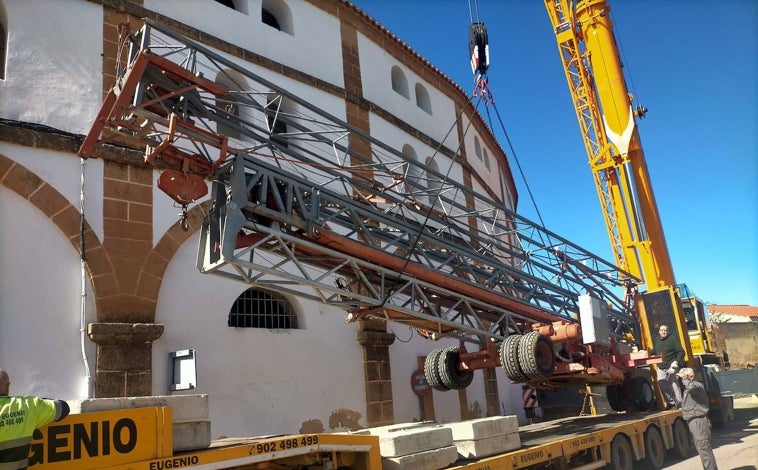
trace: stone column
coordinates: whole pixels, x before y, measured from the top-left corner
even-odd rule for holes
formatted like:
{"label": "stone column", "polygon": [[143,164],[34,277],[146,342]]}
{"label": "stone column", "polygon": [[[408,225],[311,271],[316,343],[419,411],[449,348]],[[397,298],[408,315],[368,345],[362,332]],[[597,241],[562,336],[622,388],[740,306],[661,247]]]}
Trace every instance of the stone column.
{"label": "stone column", "polygon": [[152,343],[162,335],[164,328],[163,324],[141,323],[89,323],[88,328],[88,334],[90,339],[97,344],[97,368],[95,374],[94,397],[99,398],[145,396],[152,395]]}
{"label": "stone column", "polygon": [[500,400],[496,372],[495,368],[485,368],[483,370],[486,406],[486,417],[495,416],[501,416],[500,405]]}
{"label": "stone column", "polygon": [[395,334],[384,331],[364,330],[357,332],[357,342],[363,346],[366,407],[366,420],[369,427],[394,424],[394,414],[389,347],[395,340]]}

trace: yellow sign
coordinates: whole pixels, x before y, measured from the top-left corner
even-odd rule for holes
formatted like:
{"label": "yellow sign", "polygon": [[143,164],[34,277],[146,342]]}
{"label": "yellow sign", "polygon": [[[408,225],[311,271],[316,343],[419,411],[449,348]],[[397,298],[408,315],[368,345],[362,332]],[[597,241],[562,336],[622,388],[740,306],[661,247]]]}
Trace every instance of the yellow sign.
{"label": "yellow sign", "polygon": [[170,456],[172,452],[171,408],[166,407],[140,408],[70,415],[60,422],[54,422],[45,427],[35,431],[30,453],[29,467],[38,470],[60,470],[76,468],[82,470],[94,469],[126,463]]}

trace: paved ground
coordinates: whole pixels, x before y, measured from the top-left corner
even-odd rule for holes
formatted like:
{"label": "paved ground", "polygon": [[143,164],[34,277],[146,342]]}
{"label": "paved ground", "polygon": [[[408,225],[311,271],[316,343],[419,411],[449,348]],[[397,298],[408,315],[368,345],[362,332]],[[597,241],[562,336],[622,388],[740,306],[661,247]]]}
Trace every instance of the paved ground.
{"label": "paved ground", "polygon": [[[720,470],[758,470],[758,398],[754,397],[735,399],[735,420],[727,424],[722,428],[713,428],[712,435],[714,453]],[[664,465],[664,469],[679,470],[700,470],[702,466],[699,458],[693,448],[692,457],[682,461],[667,460]]]}

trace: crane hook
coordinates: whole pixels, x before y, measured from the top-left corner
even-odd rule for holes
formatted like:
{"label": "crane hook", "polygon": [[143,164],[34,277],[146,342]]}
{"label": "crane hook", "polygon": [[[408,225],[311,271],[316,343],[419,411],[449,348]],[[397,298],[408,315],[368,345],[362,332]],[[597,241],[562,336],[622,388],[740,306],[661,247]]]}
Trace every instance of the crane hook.
{"label": "crane hook", "polygon": [[180,217],[180,225],[183,231],[188,231],[189,227],[188,216],[187,205],[183,203],[182,207],[182,211]]}

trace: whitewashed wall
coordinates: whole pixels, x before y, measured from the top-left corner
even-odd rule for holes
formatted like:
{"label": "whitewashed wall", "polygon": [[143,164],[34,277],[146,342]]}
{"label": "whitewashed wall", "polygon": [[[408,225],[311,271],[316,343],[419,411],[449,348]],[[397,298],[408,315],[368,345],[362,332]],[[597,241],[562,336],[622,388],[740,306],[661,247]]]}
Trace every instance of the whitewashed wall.
{"label": "whitewashed wall", "polygon": [[[362,84],[364,97],[370,101],[376,102],[382,108],[418,129],[449,148],[458,148],[459,142],[456,130],[448,134],[451,127],[455,126],[455,109],[454,102],[438,90],[427,83],[376,44],[359,33],[358,38]],[[391,72],[393,66],[399,66],[408,82],[409,99],[392,90]],[[415,83],[421,83],[429,93],[432,110],[432,116],[416,105]]]}
{"label": "whitewashed wall", "polygon": [[[11,378],[11,393],[21,395],[35,395],[67,399],[83,398],[87,396],[86,375],[80,339],[81,287],[80,257],[76,249],[47,217],[26,200],[4,187],[0,187],[0,310],[0,367],[7,370]],[[86,322],[95,321],[94,301],[88,276],[86,280]],[[94,375],[95,345],[86,339],[86,350],[92,375]]]}
{"label": "whitewashed wall", "polygon": [[[326,431],[343,430],[330,428],[330,415],[343,409],[355,411],[363,415],[365,408],[363,358],[362,350],[356,341],[357,325],[344,323],[344,312],[315,303],[293,298],[299,312],[300,329],[285,331],[258,329],[231,328],[227,326],[228,314],[234,300],[249,286],[216,276],[199,273],[195,266],[196,249],[199,238],[195,235],[185,242],[167,268],[158,300],[156,322],[166,324],[164,335],[154,343],[153,354],[154,379],[152,391],[156,394],[167,394],[169,352],[183,349],[196,349],[199,386],[192,393],[209,393],[212,428],[212,436],[256,435],[298,432],[305,421],[320,420]],[[359,423],[366,427],[365,416],[361,416]],[[314,414],[314,410],[325,410],[323,415]]]}
{"label": "whitewashed wall", "polygon": [[93,3],[50,0],[5,1],[8,29],[6,80],[0,80],[0,111],[2,118],[42,124],[72,133],[85,134],[89,128],[99,106],[102,86],[102,6]]}
{"label": "whitewashed wall", "polygon": [[318,77],[330,83],[340,86],[344,83],[343,76],[340,29],[338,19],[305,2],[299,1],[283,1],[291,11],[294,35],[279,31],[261,22],[261,0],[237,0],[243,12],[231,9],[213,0],[145,0],[145,7],[207,32],[223,40],[271,58],[286,65]]}

